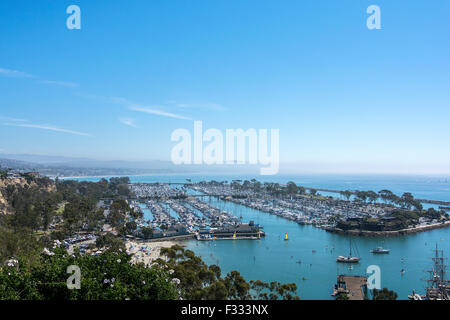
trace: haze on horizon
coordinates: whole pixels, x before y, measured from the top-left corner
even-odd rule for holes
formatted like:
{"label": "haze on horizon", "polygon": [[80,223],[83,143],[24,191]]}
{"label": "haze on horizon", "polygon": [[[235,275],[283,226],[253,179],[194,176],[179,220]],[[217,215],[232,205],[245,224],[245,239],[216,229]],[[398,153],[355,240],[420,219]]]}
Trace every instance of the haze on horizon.
{"label": "haze on horizon", "polygon": [[41,1],[6,1],[0,2],[0,154],[25,154],[101,160],[142,161],[156,160],[169,161],[171,148],[176,144],[170,140],[171,133],[178,128],[193,130],[193,120],[202,120],[205,128],[230,129],[280,129],[280,172],[317,173],[365,173],[450,174],[450,44],[448,40],[450,2],[443,0],[406,2],[376,1],[381,10],[382,30],[368,30],[366,9],[373,1],[307,1],[285,0],[282,5],[268,1],[198,1],[191,3],[175,0],[161,2],[131,1],[124,11],[123,4],[106,1],[77,1],[82,13],[82,30],[68,30],[65,24],[69,2]]}

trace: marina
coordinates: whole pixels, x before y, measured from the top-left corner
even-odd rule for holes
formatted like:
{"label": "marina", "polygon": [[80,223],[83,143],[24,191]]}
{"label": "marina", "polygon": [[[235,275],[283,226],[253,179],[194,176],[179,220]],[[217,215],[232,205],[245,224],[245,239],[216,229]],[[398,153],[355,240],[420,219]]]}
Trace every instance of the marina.
{"label": "marina", "polygon": [[[309,188],[310,193],[306,193],[306,188],[299,186],[292,182],[283,185],[276,183],[261,183],[254,179],[250,181],[235,180],[229,183],[213,181],[190,184],[185,187],[210,196],[217,196],[224,200],[229,201],[272,214],[303,224],[313,225],[329,232],[362,236],[396,236],[404,234],[421,232],[450,226],[449,215],[444,210],[431,208],[424,210],[422,204],[410,193],[405,193],[400,197],[385,189],[378,192],[370,191],[342,191],[338,194],[346,197],[346,200],[333,196],[324,196],[317,193],[316,189]],[[356,194],[357,198],[350,200],[352,194]]]}
{"label": "marina", "polygon": [[[335,299],[331,295],[338,275],[355,276],[365,276],[367,266],[376,265],[380,267],[382,278],[381,286],[386,287],[398,293],[398,299],[406,300],[413,290],[423,296],[429,284],[423,279],[426,275],[425,270],[430,270],[430,262],[436,242],[444,252],[450,252],[450,246],[448,242],[448,228],[436,229],[425,232],[401,236],[384,238],[383,247],[391,249],[389,254],[374,254],[370,251],[380,245],[380,239],[376,237],[353,237],[352,241],[356,244],[359,251],[360,262],[355,264],[338,263],[335,258],[349,251],[349,236],[343,234],[331,233],[311,225],[303,225],[291,220],[215,196],[203,196],[186,188],[185,192],[206,204],[204,208],[212,206],[219,210],[228,212],[244,223],[251,221],[264,227],[265,237],[258,240],[199,241],[195,239],[182,241],[186,248],[192,250],[209,264],[218,264],[224,273],[237,269],[247,279],[259,279],[263,281],[295,282],[299,288],[298,293],[302,299]],[[184,177],[132,177],[132,181],[144,182],[163,181],[184,181]],[[288,241],[283,240],[288,233]],[[175,188],[180,188],[180,184]]]}

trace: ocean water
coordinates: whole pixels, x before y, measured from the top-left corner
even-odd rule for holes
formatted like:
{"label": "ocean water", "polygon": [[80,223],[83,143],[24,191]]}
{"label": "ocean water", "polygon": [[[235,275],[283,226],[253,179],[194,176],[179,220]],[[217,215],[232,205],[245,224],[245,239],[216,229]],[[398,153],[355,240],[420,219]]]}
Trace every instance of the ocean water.
{"label": "ocean water", "polygon": [[[242,217],[243,222],[253,221],[263,226],[267,236],[260,240],[206,241],[186,241],[185,245],[199,255],[209,264],[218,264],[224,274],[232,270],[237,270],[248,280],[278,281],[283,283],[295,282],[299,288],[298,293],[302,299],[331,299],[332,288],[338,274],[366,275],[367,266],[376,265],[381,268],[381,285],[397,292],[400,299],[407,299],[407,295],[414,289],[420,293],[424,293],[428,276],[425,270],[431,270],[433,251],[437,243],[439,249],[443,249],[446,256],[450,256],[450,228],[434,230],[413,235],[382,238],[354,237],[352,241],[358,251],[361,262],[352,266],[336,263],[336,256],[349,254],[350,240],[348,236],[332,234],[312,226],[302,226],[282,218],[212,197],[205,197],[204,201],[209,201],[213,205]],[[284,183],[291,180],[303,186],[334,189],[345,189],[374,190],[389,189],[395,193],[412,192],[416,197],[450,201],[450,184],[445,177],[407,176],[354,176],[332,175],[307,175],[301,176],[272,177],[266,180]],[[132,182],[185,182],[188,177],[193,181],[208,180],[229,181],[235,178],[231,176],[197,175],[186,176],[178,175],[164,176],[163,175],[130,177]],[[370,253],[370,249],[381,245],[392,250],[388,255],[375,255]],[[283,235],[288,232],[289,241],[283,241]],[[237,178],[243,180],[254,178],[250,176]],[[98,177],[81,179],[96,181]]]}

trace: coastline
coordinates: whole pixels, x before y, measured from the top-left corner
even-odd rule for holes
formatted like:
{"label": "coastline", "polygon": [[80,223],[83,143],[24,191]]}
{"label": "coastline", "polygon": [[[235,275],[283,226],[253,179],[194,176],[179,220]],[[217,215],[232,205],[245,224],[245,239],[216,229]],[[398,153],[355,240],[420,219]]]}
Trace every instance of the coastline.
{"label": "coastline", "polygon": [[445,227],[450,227],[450,221],[444,221],[446,222],[437,223],[429,225],[415,227],[413,228],[404,229],[392,231],[377,231],[355,230],[345,230],[337,228],[324,228],[325,231],[338,234],[345,235],[374,237],[399,236],[413,234],[424,232],[436,229],[447,228]]}

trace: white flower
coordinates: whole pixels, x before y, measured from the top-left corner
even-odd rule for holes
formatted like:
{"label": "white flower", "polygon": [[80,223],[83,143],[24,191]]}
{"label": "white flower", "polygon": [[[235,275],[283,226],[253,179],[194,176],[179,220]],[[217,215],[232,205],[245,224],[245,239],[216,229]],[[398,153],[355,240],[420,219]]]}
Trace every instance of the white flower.
{"label": "white flower", "polygon": [[145,285],[147,283],[144,281],[141,282]]}
{"label": "white flower", "polygon": [[172,274],[174,273],[174,270],[170,269],[172,270],[169,270],[169,273]]}
{"label": "white flower", "polygon": [[12,267],[16,266],[17,264],[18,266],[18,260],[15,259],[11,259],[7,261],[7,266]]}
{"label": "white flower", "polygon": [[43,251],[43,253],[49,256],[53,256],[54,254],[55,253],[50,251],[46,248],[44,248]]}
{"label": "white flower", "polygon": [[120,263],[121,261],[121,259],[118,259],[117,262]]}
{"label": "white flower", "polygon": [[181,280],[180,282],[180,279],[176,278],[173,278],[172,281],[173,282],[176,284],[180,284]]}
{"label": "white flower", "polygon": [[58,240],[54,240],[53,244],[53,248],[59,247],[61,244],[62,243]]}

